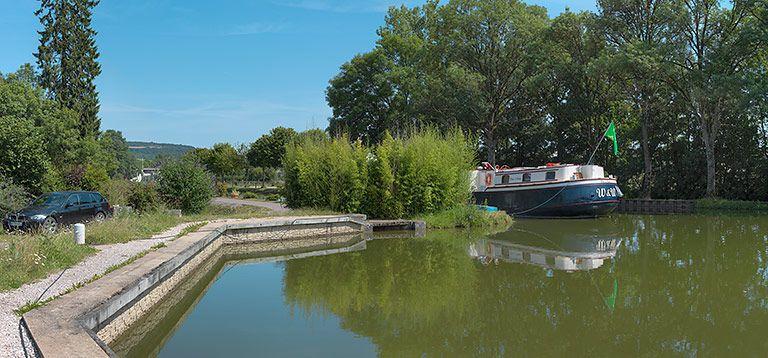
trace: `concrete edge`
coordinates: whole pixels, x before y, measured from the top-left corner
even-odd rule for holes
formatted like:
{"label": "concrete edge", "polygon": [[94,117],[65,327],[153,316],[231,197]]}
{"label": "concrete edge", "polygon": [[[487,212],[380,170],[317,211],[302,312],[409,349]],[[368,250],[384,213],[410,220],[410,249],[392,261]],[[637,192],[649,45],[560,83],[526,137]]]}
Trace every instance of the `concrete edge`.
{"label": "concrete edge", "polygon": [[[48,357],[99,356],[115,356],[115,354],[96,332],[117,318],[125,311],[213,243],[230,232],[259,229],[284,230],[289,227],[289,233],[298,227],[325,227],[329,229],[339,226],[356,227],[345,233],[356,232],[360,233],[372,231],[371,225],[367,223],[365,215],[341,215],[335,216],[280,218],[265,218],[225,225],[207,224],[209,231],[204,235],[206,227],[170,242],[167,246],[151,252],[139,259],[73,292],[60,297],[47,305],[24,314],[22,318],[34,348],[40,356]],[[278,240],[285,240],[291,237],[283,237]],[[227,244],[221,240],[220,245]]]}

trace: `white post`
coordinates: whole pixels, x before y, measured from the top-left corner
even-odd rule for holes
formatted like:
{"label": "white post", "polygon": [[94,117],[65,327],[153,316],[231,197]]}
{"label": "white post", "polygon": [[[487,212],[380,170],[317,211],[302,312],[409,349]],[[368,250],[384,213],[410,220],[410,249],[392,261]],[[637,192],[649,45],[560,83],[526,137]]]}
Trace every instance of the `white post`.
{"label": "white post", "polygon": [[85,225],[81,223],[78,223],[74,225],[74,239],[76,244],[81,245],[85,244]]}

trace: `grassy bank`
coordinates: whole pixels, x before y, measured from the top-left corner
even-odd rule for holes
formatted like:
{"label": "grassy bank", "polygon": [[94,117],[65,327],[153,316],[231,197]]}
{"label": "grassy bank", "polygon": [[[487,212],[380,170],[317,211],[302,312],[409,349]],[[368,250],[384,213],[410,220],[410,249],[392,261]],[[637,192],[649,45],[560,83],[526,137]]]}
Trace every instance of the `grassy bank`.
{"label": "grassy bank", "polygon": [[508,226],[512,221],[511,217],[502,212],[489,212],[478,208],[474,206],[465,205],[456,207],[436,213],[425,215],[418,218],[424,220],[429,228],[439,228],[443,229],[452,228],[495,228]]}
{"label": "grassy bank", "polygon": [[[97,251],[90,246],[74,244],[71,231],[63,231],[53,235],[32,234],[18,235],[0,235],[0,243],[7,243],[7,249],[0,249],[0,291],[17,288],[26,283],[41,279],[52,273],[76,264]],[[235,207],[211,205],[199,214],[177,217],[161,211],[143,214],[124,214],[100,223],[88,224],[86,231],[88,244],[113,244],[151,237],[177,225],[187,222],[197,222],[221,219],[237,219],[283,215],[297,216],[331,214],[332,212],[325,210],[298,210],[287,213],[279,213],[256,207]],[[194,227],[182,231],[189,233],[197,225],[190,225]]]}
{"label": "grassy bank", "polygon": [[696,211],[704,212],[721,211],[738,211],[745,212],[749,211],[758,212],[768,212],[768,202],[756,201],[743,201],[719,199],[701,199],[696,201]]}

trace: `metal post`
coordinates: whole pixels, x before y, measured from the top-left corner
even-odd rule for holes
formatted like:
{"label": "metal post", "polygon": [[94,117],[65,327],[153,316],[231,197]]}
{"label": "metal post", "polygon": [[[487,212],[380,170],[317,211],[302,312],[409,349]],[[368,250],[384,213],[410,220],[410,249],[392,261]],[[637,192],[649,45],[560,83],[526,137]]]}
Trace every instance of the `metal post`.
{"label": "metal post", "polygon": [[81,223],[78,223],[74,225],[74,231],[73,229],[74,236],[74,240],[76,244],[81,245],[85,244],[85,225]]}

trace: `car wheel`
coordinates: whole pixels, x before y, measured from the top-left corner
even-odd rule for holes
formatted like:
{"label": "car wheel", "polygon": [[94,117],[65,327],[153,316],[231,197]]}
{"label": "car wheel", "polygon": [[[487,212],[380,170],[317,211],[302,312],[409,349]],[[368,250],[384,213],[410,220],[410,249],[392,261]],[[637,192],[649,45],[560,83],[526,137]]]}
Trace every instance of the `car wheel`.
{"label": "car wheel", "polygon": [[96,212],[95,218],[94,216],[95,221],[100,222],[106,219],[106,214],[103,212],[98,212],[97,214]]}
{"label": "car wheel", "polygon": [[49,216],[49,217],[46,218],[42,224],[42,226],[43,230],[50,233],[54,233],[57,229],[57,223],[55,219],[55,218]]}

